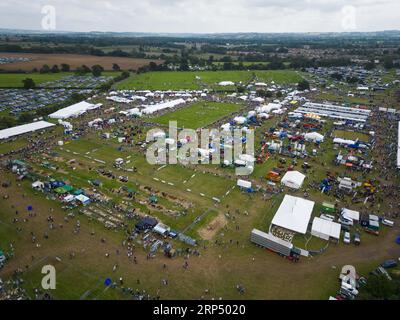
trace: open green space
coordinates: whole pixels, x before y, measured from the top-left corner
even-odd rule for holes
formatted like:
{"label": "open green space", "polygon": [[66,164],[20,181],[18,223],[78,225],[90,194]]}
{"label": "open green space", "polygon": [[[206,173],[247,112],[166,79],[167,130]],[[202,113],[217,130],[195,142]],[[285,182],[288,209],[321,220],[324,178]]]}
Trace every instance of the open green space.
{"label": "open green space", "polygon": [[272,70],[270,71],[215,71],[183,72],[153,72],[137,75],[133,75],[126,80],[121,82],[116,85],[116,89],[147,90],[179,90],[183,89],[194,90],[209,86],[215,88],[219,82],[226,81],[231,81],[235,83],[241,83],[245,84],[256,78],[260,81],[274,82],[278,84],[287,84],[299,82],[302,79],[301,74],[291,70]]}
{"label": "open green space", "polygon": [[347,139],[352,140],[359,140],[364,142],[368,142],[369,140],[369,138],[367,134],[357,132],[341,130],[337,130],[333,132],[333,136],[337,138]]}
{"label": "open green space", "polygon": [[232,113],[239,111],[242,106],[243,105],[226,103],[204,102],[200,102],[192,105],[188,107],[183,108],[179,110],[153,119],[153,122],[158,123],[164,125],[169,125],[169,121],[176,121],[179,128],[197,129],[198,128],[204,127],[216,121],[221,118],[226,116]]}

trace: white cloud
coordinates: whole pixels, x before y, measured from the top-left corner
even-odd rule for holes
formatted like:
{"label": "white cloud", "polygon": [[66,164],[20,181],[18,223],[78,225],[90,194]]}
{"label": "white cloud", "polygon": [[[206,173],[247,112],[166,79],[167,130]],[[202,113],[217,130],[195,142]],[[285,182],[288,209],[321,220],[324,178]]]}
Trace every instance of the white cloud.
{"label": "white cloud", "polygon": [[342,11],[343,6],[354,6],[356,14],[355,18],[357,31],[369,31],[393,29],[400,29],[400,20],[397,15],[400,10],[400,1],[396,0],[137,0],[87,0],[33,0],[29,1],[15,0],[1,0],[0,5],[0,28],[11,28],[40,29],[42,16],[41,7],[45,5],[54,5],[57,11],[57,29],[72,31],[94,31],[183,32],[309,32],[344,31],[342,22],[344,18]]}

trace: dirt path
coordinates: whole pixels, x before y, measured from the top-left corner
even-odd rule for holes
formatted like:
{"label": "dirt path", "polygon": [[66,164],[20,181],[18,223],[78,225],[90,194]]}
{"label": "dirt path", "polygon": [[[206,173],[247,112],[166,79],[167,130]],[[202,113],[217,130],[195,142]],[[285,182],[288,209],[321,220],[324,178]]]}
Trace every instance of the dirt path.
{"label": "dirt path", "polygon": [[218,231],[222,229],[228,222],[225,216],[221,213],[207,225],[198,231],[198,232],[202,239],[206,240],[210,240],[214,238]]}

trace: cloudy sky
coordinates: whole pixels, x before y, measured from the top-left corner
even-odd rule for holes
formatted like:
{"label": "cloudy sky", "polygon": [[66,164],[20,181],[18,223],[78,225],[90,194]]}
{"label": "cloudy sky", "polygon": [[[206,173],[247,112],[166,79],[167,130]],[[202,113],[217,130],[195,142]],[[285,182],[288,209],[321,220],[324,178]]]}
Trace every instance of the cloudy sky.
{"label": "cloudy sky", "polygon": [[[40,30],[44,27],[55,26],[58,31],[100,31],[135,32],[210,33],[233,32],[304,32],[355,31],[374,31],[400,29],[400,0],[394,0],[108,0],[0,0],[0,28],[27,29]],[[50,12],[46,6],[54,6],[56,20],[49,20],[53,16],[45,15]]]}

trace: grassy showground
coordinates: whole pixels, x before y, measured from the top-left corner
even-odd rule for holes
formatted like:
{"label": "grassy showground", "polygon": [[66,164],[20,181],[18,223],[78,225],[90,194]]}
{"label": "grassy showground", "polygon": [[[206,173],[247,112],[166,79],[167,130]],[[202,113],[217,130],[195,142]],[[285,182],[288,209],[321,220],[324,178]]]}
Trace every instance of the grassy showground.
{"label": "grassy showground", "polygon": [[22,139],[16,139],[12,144],[8,142],[0,142],[0,154],[4,154],[14,150],[17,150],[22,148],[26,146],[27,145],[27,141],[25,139],[21,138]]}
{"label": "grassy showground", "polygon": [[223,81],[231,81],[237,83],[241,82],[245,84],[257,77],[259,81],[266,81],[281,84],[298,83],[301,79],[300,74],[294,71],[286,70],[275,70],[273,71],[224,71],[184,72],[154,72],[137,75],[133,75],[128,79],[120,83],[115,87],[118,89],[153,90],[172,90],[189,89],[193,90],[205,87],[218,87],[217,84]]}
{"label": "grassy showground", "polygon": [[352,140],[359,140],[364,142],[368,142],[369,138],[368,135],[361,133],[357,132],[353,132],[341,130],[337,130],[333,132],[333,136],[337,138],[347,139]]}
{"label": "grassy showground", "polygon": [[[53,179],[62,180],[76,188],[101,194],[103,201],[90,204],[84,208],[107,218],[115,213],[115,204],[124,208],[121,213],[126,229],[107,230],[99,216],[84,213],[81,206],[69,210],[51,193],[44,194],[32,189],[30,180],[17,181],[16,176],[7,170],[0,170],[0,181],[12,181],[11,187],[0,187],[0,250],[10,253],[10,243],[15,249],[14,255],[0,271],[0,278],[9,279],[17,268],[23,269],[24,286],[30,294],[41,285],[41,268],[45,265],[55,265],[57,272],[57,290],[49,292],[55,299],[132,299],[122,291],[121,287],[144,290],[152,296],[160,295],[160,299],[199,299],[202,295],[207,299],[327,299],[339,289],[338,276],[342,265],[353,264],[360,275],[365,276],[385,259],[392,258],[398,248],[394,241],[399,231],[398,224],[393,228],[382,227],[380,236],[376,237],[361,230],[362,246],[335,244],[311,236],[295,235],[294,244],[304,249],[317,250],[329,246],[326,252],[309,259],[303,257],[297,265],[251,243],[249,238],[253,228],[267,231],[285,193],[315,201],[313,217],[321,215],[321,204],[325,201],[362,212],[366,210],[363,202],[357,203],[349,196],[341,200],[332,194],[321,194],[317,187],[329,172],[361,181],[367,179],[361,172],[334,165],[333,161],[340,150],[334,150],[332,140],[327,134],[332,131],[333,121],[328,120],[320,131],[327,139],[319,146],[306,142],[306,150],[311,155],[313,149],[317,149],[317,155],[295,161],[287,156],[273,155],[263,163],[257,164],[251,177],[235,177],[234,168],[225,168],[215,165],[150,165],[145,158],[145,149],[139,146],[149,127],[143,126],[142,120],[131,119],[124,123],[86,132],[76,140],[68,141],[62,146],[51,145],[47,151],[33,154],[26,160],[42,181]],[[165,72],[134,75],[124,83],[130,88],[156,89],[171,89],[185,86],[195,88],[213,88],[218,81],[248,81],[252,79],[265,82],[290,83],[298,81],[301,74],[286,70],[259,72]],[[181,255],[174,259],[167,258],[160,248],[152,259],[147,258],[150,249],[140,235],[131,241],[138,264],[127,257],[127,247],[123,241],[139,219],[124,216],[128,209],[135,209],[140,216],[150,215],[175,230],[197,239],[200,255],[191,254],[187,260]],[[241,104],[199,102],[170,113],[145,119],[166,126],[170,120],[178,120],[178,126],[194,129],[210,125],[217,120],[241,111]],[[285,188],[283,193],[263,192],[247,193],[235,187],[239,178],[252,181],[255,190],[272,188],[264,177],[270,170],[279,166],[285,171],[292,165],[307,176],[301,191]],[[256,154],[261,147],[261,143],[273,139],[265,134],[271,128],[277,128],[282,117],[274,116],[257,127],[255,134]],[[143,130],[131,135],[134,144],[119,143],[117,138],[136,126]],[[373,203],[367,210],[381,214],[389,209],[389,204],[383,202],[379,208]],[[190,246],[176,239],[167,239],[175,249],[185,249]],[[354,132],[336,130],[335,135],[352,139]],[[123,158],[126,162],[121,170],[113,166],[116,158]],[[103,283],[108,277],[118,284],[117,288],[108,287]],[[240,295],[236,289],[238,283],[246,287],[246,294]],[[71,122],[93,120],[93,113]],[[378,178],[379,168],[369,173],[368,178]],[[366,157],[376,157],[380,150],[372,150]],[[49,228],[49,215],[53,216],[55,228]],[[11,148],[6,144],[0,144],[0,153]],[[151,195],[156,195],[158,204],[150,204]],[[110,139],[100,138],[104,132],[112,133]],[[122,174],[130,180],[124,183],[117,178]],[[79,219],[81,228],[79,233],[73,233]],[[28,214],[27,206],[33,206],[34,216]],[[102,184],[94,187],[91,183],[95,178]],[[311,168],[306,170],[301,166],[307,161]],[[185,260],[190,264],[186,271],[182,266]],[[32,243],[32,231],[36,236],[38,242]],[[128,189],[134,189],[135,196],[128,195]],[[15,143],[22,145],[26,140],[20,138]],[[164,239],[149,232],[149,237]],[[111,173],[114,178],[105,175],[104,170]],[[167,286],[162,283],[163,278],[169,280]],[[55,136],[54,141],[68,138]],[[361,140],[369,139],[358,134]],[[351,232],[358,231],[356,225]],[[45,231],[50,239],[44,238]],[[122,276],[123,285],[118,282]]]}
{"label": "grassy showground", "polygon": [[239,111],[242,106],[237,104],[206,102],[194,103],[191,107],[186,107],[175,112],[164,115],[153,119],[154,122],[159,123],[163,125],[168,125],[170,121],[177,121],[178,127],[182,127],[191,129],[195,129],[206,126],[214,122],[223,117],[235,112]]}

